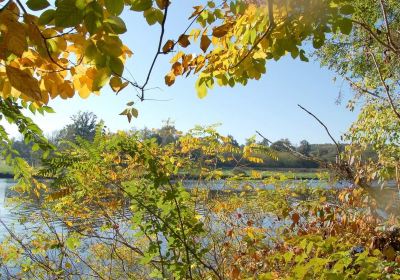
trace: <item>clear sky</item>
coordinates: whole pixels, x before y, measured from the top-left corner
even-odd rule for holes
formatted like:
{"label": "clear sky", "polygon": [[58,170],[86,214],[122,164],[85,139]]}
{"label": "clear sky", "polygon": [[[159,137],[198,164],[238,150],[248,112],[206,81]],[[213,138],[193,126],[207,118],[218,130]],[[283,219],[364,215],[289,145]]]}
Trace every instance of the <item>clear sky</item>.
{"label": "clear sky", "polygon": [[[326,69],[321,69],[317,61],[306,63],[287,57],[277,62],[271,61],[267,63],[267,72],[260,81],[252,81],[246,87],[238,86],[234,88],[221,88],[217,86],[203,100],[197,97],[194,86],[195,78],[179,78],[171,88],[164,85],[164,76],[170,68],[170,55],[159,58],[148,87],[160,87],[146,93],[146,97],[170,101],[145,101],[136,105],[140,116],[129,124],[125,116],[119,116],[126,103],[135,99],[136,91],[132,88],[125,88],[117,97],[108,87],[103,90],[100,96],[92,96],[84,100],[78,97],[68,100],[54,99],[48,104],[55,109],[56,114],[48,114],[44,117],[35,116],[34,119],[46,134],[62,128],[65,124],[70,123],[70,116],[80,111],[93,111],[112,130],[149,127],[160,127],[163,120],[171,118],[178,129],[185,131],[197,124],[204,125],[221,123],[220,132],[233,135],[239,142],[255,134],[257,129],[273,141],[283,138],[288,138],[295,144],[305,138],[312,143],[326,143],[330,140],[317,122],[296,106],[300,104],[309,109],[327,124],[334,136],[338,137],[344,133],[356,116],[356,112],[350,112],[345,108],[346,102],[351,93],[345,86],[342,90],[343,100],[341,106],[335,103],[341,88],[341,81],[333,82],[333,73]],[[123,15],[128,31],[123,37],[124,42],[130,47],[134,54],[128,62],[127,67],[139,84],[143,82],[155,52],[160,29],[159,25],[148,26],[141,14],[126,10]],[[174,0],[171,5],[166,27],[167,31],[165,39],[176,39],[188,24],[187,16],[192,12],[191,7],[200,2],[191,0]],[[10,133],[15,135],[15,129],[9,129]],[[130,77],[126,71],[124,75]]]}

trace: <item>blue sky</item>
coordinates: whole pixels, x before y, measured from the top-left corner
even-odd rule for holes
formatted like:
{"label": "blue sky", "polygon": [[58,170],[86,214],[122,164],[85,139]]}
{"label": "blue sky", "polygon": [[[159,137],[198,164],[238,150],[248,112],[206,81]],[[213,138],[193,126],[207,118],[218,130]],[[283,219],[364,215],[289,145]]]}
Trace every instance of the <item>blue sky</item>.
{"label": "blue sky", "polygon": [[[344,107],[351,94],[347,88],[342,89],[344,99],[342,105],[336,105],[335,102],[341,89],[341,81],[333,82],[333,73],[326,69],[321,69],[317,61],[306,63],[287,57],[277,62],[271,61],[267,63],[267,72],[260,81],[252,81],[245,87],[225,88],[215,87],[204,100],[197,97],[194,87],[195,78],[179,78],[171,88],[164,85],[164,76],[170,68],[169,60],[172,56],[162,56],[157,63],[148,87],[160,87],[146,93],[146,97],[170,101],[147,101],[136,104],[140,116],[129,124],[126,118],[119,115],[126,103],[135,99],[136,91],[132,88],[127,88],[116,96],[109,88],[105,88],[99,97],[94,95],[84,100],[78,97],[68,100],[55,99],[48,104],[55,109],[56,114],[48,114],[44,117],[35,116],[34,119],[46,134],[61,128],[71,121],[69,117],[79,111],[92,111],[102,119],[111,130],[150,127],[159,127],[164,119],[171,118],[178,129],[185,131],[197,124],[206,125],[221,123],[220,132],[233,135],[240,142],[255,134],[255,130],[259,130],[273,141],[283,138],[288,138],[295,144],[305,138],[312,143],[330,142],[322,128],[308,115],[298,108],[297,104],[303,105],[325,122],[336,137],[344,133],[356,116],[356,112],[350,112]],[[128,62],[127,67],[139,84],[143,82],[157,47],[160,26],[148,26],[141,14],[126,10],[123,15],[128,31],[124,36],[124,41],[135,54]],[[191,7],[200,1],[187,1],[177,0],[172,3],[166,27],[167,31],[165,39],[175,39],[185,29],[188,22],[187,17],[191,12]],[[15,130],[9,129],[14,136]],[[126,71],[124,75],[130,76]]]}

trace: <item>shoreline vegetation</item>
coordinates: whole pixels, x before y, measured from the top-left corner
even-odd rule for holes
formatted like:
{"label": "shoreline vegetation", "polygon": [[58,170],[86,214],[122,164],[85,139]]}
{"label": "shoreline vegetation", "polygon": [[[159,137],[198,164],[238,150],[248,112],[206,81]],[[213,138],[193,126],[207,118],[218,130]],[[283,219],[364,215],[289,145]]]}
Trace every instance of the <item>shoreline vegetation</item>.
{"label": "shoreline vegetation", "polygon": [[[228,180],[226,179],[255,180],[264,180],[273,177],[277,179],[284,176],[289,180],[319,180],[327,178],[326,174],[327,170],[323,169],[307,168],[263,168],[239,167],[241,168],[231,169],[221,168],[222,174],[218,176],[219,179]],[[4,165],[0,165],[0,179],[14,179],[14,173],[11,166]],[[192,180],[196,180],[201,179],[197,172],[190,173],[180,174],[171,178],[183,176],[185,179]],[[35,178],[42,178],[39,176]]]}

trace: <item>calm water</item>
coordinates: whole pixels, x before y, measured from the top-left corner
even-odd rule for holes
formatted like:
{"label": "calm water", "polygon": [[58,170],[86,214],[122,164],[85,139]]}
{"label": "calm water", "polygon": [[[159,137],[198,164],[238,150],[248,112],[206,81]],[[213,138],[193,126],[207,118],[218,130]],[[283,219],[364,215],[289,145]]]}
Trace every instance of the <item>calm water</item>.
{"label": "calm water", "polygon": [[[6,202],[8,197],[10,197],[12,193],[11,188],[15,183],[12,179],[0,179],[0,219],[8,226],[15,225],[14,229],[18,231],[18,220],[22,213],[38,211],[39,210],[34,204],[23,208],[13,208]],[[381,213],[384,217],[389,212],[400,216],[400,194],[397,190],[393,188],[381,190],[380,188],[376,188],[376,197],[378,200],[378,204],[381,209]],[[218,191],[230,189],[229,183],[221,180],[207,183],[201,186],[207,188],[213,191]],[[274,185],[266,185],[259,181],[251,181],[249,182],[243,182],[236,190],[249,187],[253,188],[272,189]],[[310,187],[321,186],[321,181],[311,180],[306,182]],[[191,181],[189,180],[184,183],[188,189],[198,186],[196,181]],[[0,241],[6,235],[7,231],[1,224],[0,227]],[[347,184],[338,184],[334,187],[339,188],[349,185]],[[290,184],[296,185],[297,181],[291,181]],[[329,187],[329,185],[324,183],[325,187]]]}
{"label": "calm water", "polygon": [[[18,214],[15,213],[12,208],[7,206],[6,203],[7,194],[10,190],[10,186],[11,188],[15,183],[16,182],[11,179],[0,179],[0,218],[3,222],[7,224],[11,224],[18,219]],[[4,234],[5,229],[4,228],[4,227],[0,225],[0,240]]]}

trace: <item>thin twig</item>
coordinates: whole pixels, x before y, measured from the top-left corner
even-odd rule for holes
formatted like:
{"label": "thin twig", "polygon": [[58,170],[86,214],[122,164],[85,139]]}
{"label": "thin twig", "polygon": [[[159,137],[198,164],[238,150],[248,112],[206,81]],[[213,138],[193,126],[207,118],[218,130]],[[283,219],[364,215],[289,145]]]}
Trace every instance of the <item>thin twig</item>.
{"label": "thin twig", "polygon": [[24,7],[20,1],[21,0],[16,0],[17,3],[19,7],[20,7],[24,14],[28,14],[28,13],[25,7]]}
{"label": "thin twig", "polygon": [[378,74],[383,87],[384,87],[385,91],[392,109],[399,120],[400,118],[400,114],[395,105],[391,95],[390,92],[389,87],[386,83],[378,64],[375,56],[373,52],[371,51],[369,52],[371,56]]}
{"label": "thin twig", "polygon": [[[45,37],[38,26],[33,22],[32,23],[35,27],[39,33],[43,41],[46,52],[51,61],[64,71],[67,71],[71,69],[72,68],[65,67],[60,64],[52,57],[51,53],[47,44],[47,40],[50,38]],[[19,0],[16,0],[16,1],[18,5],[21,9],[25,15],[29,15],[29,14],[26,9]]]}
{"label": "thin twig", "polygon": [[385,24],[387,34],[387,38],[390,45],[397,49],[393,44],[393,40],[391,34],[389,23],[387,16],[387,12],[385,6],[385,4],[383,0],[380,0],[380,4],[382,12],[383,17]]}
{"label": "thin twig", "polygon": [[315,115],[308,110],[306,109],[302,106],[298,104],[298,108],[299,107],[310,115],[320,123],[324,128],[330,138],[336,146],[337,152],[338,157],[340,154],[340,147],[336,140],[334,138],[331,134],[329,130],[325,124]]}
{"label": "thin twig", "polygon": [[141,90],[141,94],[139,97],[139,98],[142,102],[144,99],[144,90],[148,83],[154,67],[159,55],[163,53],[161,52],[165,29],[165,25],[167,17],[169,5],[170,5],[169,1],[167,1],[167,2],[164,13],[163,19],[161,25],[161,31],[159,40],[158,47],[157,51],[154,57],[151,65],[147,75],[146,79],[144,83],[140,88]]}
{"label": "thin twig", "polygon": [[389,49],[395,53],[398,53],[398,50],[397,50],[391,46],[392,45],[386,43],[381,39],[379,37],[368,25],[362,22],[352,19],[351,20],[352,22],[360,26],[365,30],[378,42],[383,46]]}
{"label": "thin twig", "polygon": [[[282,143],[285,148],[293,155],[298,158],[305,160],[312,161],[317,163],[320,164],[321,167],[327,167],[326,163],[319,159],[312,156],[308,156],[301,153],[297,151],[288,145],[287,145],[284,143]],[[272,144],[274,143],[271,141],[263,135],[258,131],[256,131],[257,134],[269,143]]]}
{"label": "thin twig", "polygon": [[346,79],[350,84],[350,85],[354,87],[360,91],[361,91],[370,95],[375,98],[382,99],[380,100],[384,99],[383,100],[385,99],[377,94],[377,93],[370,91],[369,90],[358,85],[349,78],[347,77],[345,77],[345,81]]}

